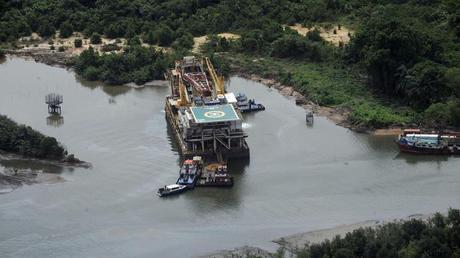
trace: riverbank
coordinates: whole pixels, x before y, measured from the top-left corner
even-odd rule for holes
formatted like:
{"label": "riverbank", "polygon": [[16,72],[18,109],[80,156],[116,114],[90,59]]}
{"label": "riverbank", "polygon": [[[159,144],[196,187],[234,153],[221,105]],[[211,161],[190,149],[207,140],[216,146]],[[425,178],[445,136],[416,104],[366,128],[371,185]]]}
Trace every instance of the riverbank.
{"label": "riverbank", "polygon": [[[247,79],[258,82],[278,90],[284,96],[295,99],[296,104],[317,115],[327,117],[337,125],[348,128],[354,131],[364,133],[373,133],[378,129],[380,135],[393,135],[395,131],[401,131],[401,128],[408,126],[418,126],[412,121],[415,114],[407,108],[395,107],[388,103],[384,105],[374,98],[362,81],[339,68],[327,68],[323,70],[322,64],[302,64],[306,67],[299,67],[300,63],[264,58],[252,58],[246,55],[230,56],[222,55],[230,64],[232,73]],[[72,68],[78,55],[75,51],[58,52],[49,48],[23,47],[22,49],[8,50],[7,53],[21,56],[32,57],[35,61],[51,65]],[[130,87],[139,88],[152,85],[151,81],[141,85],[132,82],[123,84]],[[288,82],[283,83],[281,77],[287,77],[283,80]]]}
{"label": "riverbank", "polygon": [[283,96],[294,99],[296,105],[300,106],[308,112],[312,112],[319,116],[326,117],[337,125],[347,128],[356,132],[371,134],[379,136],[387,136],[392,135],[396,136],[402,133],[404,126],[402,125],[392,125],[382,128],[375,128],[364,126],[361,124],[353,124],[350,120],[350,116],[352,112],[351,108],[344,106],[330,107],[326,106],[322,106],[310,99],[309,99],[307,95],[300,92],[293,86],[286,85],[273,78],[264,77],[254,73],[250,73],[241,67],[235,65],[231,67],[232,71],[232,74],[252,81],[260,83],[270,88],[274,88]]}
{"label": "riverbank", "polygon": [[[349,78],[344,81],[351,89],[354,94],[360,94],[356,97],[342,96],[343,92],[325,93],[330,99],[348,99],[344,103],[333,105],[323,105],[318,100],[315,91],[322,91],[323,85],[325,92],[331,91],[331,86],[326,84],[339,83],[338,78],[333,78],[321,85],[322,80],[329,75],[316,71],[311,71],[310,78],[305,78],[307,85],[314,84],[314,90],[299,88],[293,78],[291,84],[281,83],[277,75],[281,66],[285,65],[287,70],[293,70],[292,65],[281,64],[262,58],[249,61],[250,57],[239,57],[239,61],[232,57],[226,59],[230,61],[232,74],[257,82],[276,89],[284,96],[294,99],[296,104],[302,107],[307,111],[312,111],[315,115],[326,117],[338,125],[357,132],[379,135],[399,135],[403,127],[422,127],[413,121],[417,115],[410,109],[403,107],[394,107],[388,103],[384,105],[380,103],[368,92],[359,92],[365,90],[360,86],[356,86],[356,82]],[[6,50],[7,54],[29,58],[48,65],[73,69],[76,57],[74,52],[60,52],[44,48],[24,48],[13,50]],[[153,86],[168,86],[168,80],[154,80],[138,85],[133,82],[122,84],[126,87],[139,88]],[[252,65],[255,67],[248,67],[248,62]],[[294,78],[295,75],[288,75]],[[312,80],[312,83],[307,80]]]}
{"label": "riverbank", "polygon": [[52,66],[67,68],[72,66],[74,62],[74,56],[68,53],[64,52],[60,52],[53,50],[48,49],[50,48],[21,48],[19,49],[6,49],[5,52],[6,54],[11,55],[32,59],[36,62],[43,63]]}
{"label": "riverbank", "polygon": [[[43,134],[27,125],[19,124],[7,116],[0,115],[0,168],[4,167],[0,173],[0,185],[16,188],[25,184],[31,184],[39,182],[40,174],[55,170],[56,168],[75,167],[89,168],[92,164],[80,160],[73,155],[68,153],[61,143],[54,138]],[[16,166],[21,163],[23,166]]]}
{"label": "riverbank", "polygon": [[[350,129],[354,131],[366,133],[374,133],[375,129],[361,126],[351,123],[349,119],[351,112],[350,108],[344,106],[334,107],[322,106],[310,99],[304,94],[299,91],[293,86],[285,85],[278,81],[272,78],[268,78],[249,72],[242,67],[236,66],[232,66],[232,72],[233,74],[265,85],[276,89],[284,96],[295,99],[295,103],[308,111],[312,111],[314,114],[328,118],[336,124]],[[74,56],[66,52],[57,52],[49,49],[29,48],[30,49],[6,50],[8,54],[27,58],[31,58],[37,62],[43,63],[48,65],[68,68],[72,68],[74,63]],[[136,88],[140,88],[156,85],[166,86],[168,82],[164,80],[156,80],[140,85],[133,83],[129,83],[123,84],[126,86]],[[395,130],[389,129],[390,133]]]}
{"label": "riverbank", "polygon": [[256,74],[251,74],[246,72],[241,69],[233,67],[233,75],[237,76],[256,82],[260,83],[270,88],[275,88],[282,95],[286,97],[295,99],[295,104],[300,106],[304,108],[305,110],[310,111],[317,115],[327,117],[337,125],[352,129],[356,129],[348,122],[350,111],[346,109],[333,108],[329,107],[321,106],[308,99],[307,97],[295,89],[294,87],[285,85],[273,79],[264,78]]}
{"label": "riverbank", "polygon": [[[18,49],[14,50],[10,49],[4,51],[8,55],[23,58],[27,60],[33,60],[36,62],[45,64],[50,66],[63,68],[73,70],[76,56],[67,52],[57,52],[53,50],[36,48],[29,48],[27,49]],[[132,88],[157,87],[166,87],[169,85],[169,81],[165,80],[153,80],[139,85],[133,82],[122,84],[124,86]]]}
{"label": "riverbank", "polygon": [[[5,257],[29,256],[48,257],[51,249],[56,256],[79,256],[92,257],[100,255],[102,249],[107,251],[106,256],[143,256],[160,257],[166,253],[172,257],[189,257],[246,245],[263,247],[273,253],[277,247],[269,241],[291,234],[376,218],[394,218],[416,213],[429,213],[449,207],[459,207],[460,159],[445,157],[438,158],[400,155],[390,138],[358,135],[325,119],[316,119],[313,128],[306,127],[303,119],[305,112],[275,90],[239,77],[232,77],[228,86],[233,92],[242,92],[263,102],[268,108],[264,111],[246,116],[245,129],[250,136],[251,163],[236,163],[230,169],[235,172],[235,187],[227,189],[197,189],[176,197],[163,199],[153,195],[153,189],[165,182],[176,180],[180,159],[164,116],[164,98],[169,92],[168,88],[153,87],[136,90],[124,87],[99,86],[89,87],[71,72],[20,58],[11,58],[0,66],[0,77],[3,81],[0,96],[1,110],[15,120],[26,123],[47,135],[55,136],[80,158],[92,162],[94,169],[66,169],[56,172],[65,182],[51,185],[43,184],[27,185],[9,194],[1,195],[0,208],[3,235],[0,239],[0,248]],[[58,127],[46,125],[47,111],[40,96],[44,96],[55,86],[66,99],[63,109],[65,123]],[[265,184],[271,187],[253,187]]]}
{"label": "riverbank", "polygon": [[221,250],[201,256],[199,258],[230,258],[237,257],[241,258],[258,257],[264,258],[285,257],[292,257],[291,254],[294,254],[298,251],[303,249],[306,245],[317,244],[321,243],[327,240],[331,240],[337,236],[344,237],[355,230],[367,228],[376,229],[390,223],[400,223],[414,219],[426,221],[434,215],[432,214],[415,214],[404,218],[389,220],[374,220],[364,221],[352,224],[344,225],[339,225],[335,227],[324,229],[311,231],[290,235],[273,240],[272,242],[277,244],[279,247],[276,252],[269,251],[258,247],[249,246],[245,246],[229,250]]}
{"label": "riverbank", "polygon": [[3,151],[0,150],[0,194],[9,193],[22,186],[43,183],[56,183],[65,181],[60,176],[60,175],[64,169],[68,169],[83,168],[88,169],[92,167],[91,163],[79,160],[71,154],[60,160],[40,159],[26,157],[16,154]]}

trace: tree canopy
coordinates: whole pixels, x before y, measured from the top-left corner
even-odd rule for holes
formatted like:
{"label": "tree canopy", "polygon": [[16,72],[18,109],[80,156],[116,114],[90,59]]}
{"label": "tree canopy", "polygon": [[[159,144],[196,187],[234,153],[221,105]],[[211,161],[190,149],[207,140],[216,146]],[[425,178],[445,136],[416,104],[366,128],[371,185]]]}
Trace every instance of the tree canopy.
{"label": "tree canopy", "polygon": [[65,150],[55,138],[46,136],[32,129],[31,127],[23,125],[18,125],[17,123],[5,116],[0,115],[0,149],[6,151],[16,153],[27,156],[40,158],[59,159],[63,158],[65,154]]}
{"label": "tree canopy", "polygon": [[453,257],[451,258],[459,257],[460,253],[460,210],[456,209],[450,209],[447,216],[437,213],[427,221],[417,219],[413,219],[402,222],[394,222],[386,224],[375,229],[369,228],[362,228],[347,234],[343,237],[338,236],[331,240],[327,240],[320,243],[310,245],[295,252],[295,256],[301,258],[317,258],[332,257],[355,258],[361,257],[365,258],[369,257],[392,258],[417,258],[415,257],[433,258],[442,257],[446,258]]}
{"label": "tree canopy", "polygon": [[[203,48],[207,54],[218,52],[242,53],[248,56],[294,60],[301,63],[326,63],[331,66],[349,67],[350,72],[366,78],[370,90],[398,104],[405,105],[413,109],[425,120],[430,120],[435,113],[447,112],[449,125],[460,125],[458,117],[454,112],[460,104],[460,2],[456,0],[375,0],[371,1],[355,0],[217,0],[101,0],[96,1],[78,0],[40,0],[12,1],[0,0],[0,42],[12,41],[36,31],[43,37],[51,37],[58,29],[63,37],[70,36],[73,31],[83,32],[84,36],[91,37],[92,44],[98,44],[97,35],[113,38],[124,37],[132,44],[132,38],[139,37],[144,42],[172,48],[174,52],[171,56],[178,57],[185,55],[193,46],[193,37],[228,32],[239,34],[241,38],[233,40],[222,40],[210,35],[211,40]],[[153,66],[157,69],[169,63],[154,50],[147,59],[147,54],[139,48],[134,50],[130,45],[131,50],[124,54],[109,54],[96,57],[100,62],[79,70],[87,79],[102,79],[109,82],[143,81],[161,74],[163,70],[148,72]],[[309,27],[316,25],[326,27],[332,24],[342,24],[354,29],[350,44],[336,47],[324,41],[319,30],[312,30],[303,37],[287,27],[296,23]],[[133,59],[154,62],[141,67],[137,62],[128,61]]]}

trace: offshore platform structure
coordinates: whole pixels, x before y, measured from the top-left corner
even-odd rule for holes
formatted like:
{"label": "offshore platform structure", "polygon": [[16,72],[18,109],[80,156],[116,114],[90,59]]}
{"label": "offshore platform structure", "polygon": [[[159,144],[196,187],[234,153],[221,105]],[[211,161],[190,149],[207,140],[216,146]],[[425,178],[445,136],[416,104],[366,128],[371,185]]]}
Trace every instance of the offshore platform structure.
{"label": "offshore platform structure", "polygon": [[48,106],[48,113],[53,114],[61,114],[61,106],[60,106],[63,102],[63,96],[55,93],[51,93],[45,96],[45,102]]}
{"label": "offshore platform structure", "polygon": [[212,64],[208,58],[198,59],[192,56],[176,61],[174,69],[170,70],[167,74],[171,87],[171,95],[166,97],[165,111],[168,122],[171,125],[183,155],[187,157],[196,156],[217,157],[217,159],[249,158],[249,148],[245,139],[248,135],[243,131],[241,113],[236,105],[237,101],[234,94],[226,92],[223,78],[217,74]]}

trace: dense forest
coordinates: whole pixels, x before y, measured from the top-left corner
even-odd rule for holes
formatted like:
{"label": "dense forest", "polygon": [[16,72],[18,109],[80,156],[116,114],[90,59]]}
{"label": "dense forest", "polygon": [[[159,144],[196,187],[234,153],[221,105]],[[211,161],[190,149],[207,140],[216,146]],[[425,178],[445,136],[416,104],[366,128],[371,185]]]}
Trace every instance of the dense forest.
{"label": "dense forest", "polygon": [[309,245],[295,252],[295,256],[301,258],[323,258],[327,257],[342,258],[370,258],[374,257],[381,258],[434,258],[438,257],[449,258],[456,258],[460,257],[460,210],[456,209],[450,209],[447,216],[436,214],[427,221],[415,219],[403,222],[397,222],[389,223],[375,229],[367,228],[362,228],[347,234],[343,237],[338,236],[331,240],[327,240],[321,243]]}
{"label": "dense forest", "polygon": [[[390,125],[424,124],[431,127],[460,126],[460,0],[283,0],[279,1],[269,0],[102,0],[40,0],[8,1],[0,0],[0,42],[13,42],[20,37],[37,31],[42,37],[51,37],[58,29],[62,37],[67,37],[77,30],[89,39],[99,35],[114,39],[122,37],[129,39],[125,52],[117,54],[100,54],[88,49],[76,63],[78,72],[88,79],[119,83],[133,81],[140,83],[160,77],[175,58],[188,54],[193,45],[193,37],[207,35],[211,40],[202,48],[206,54],[220,56],[225,68],[235,64],[252,72],[271,77],[293,86],[319,104],[350,109],[350,122],[370,127],[382,127]],[[336,46],[325,41],[316,29],[303,36],[285,26],[297,23],[309,28],[316,25],[324,27],[346,26],[354,31],[350,43]],[[172,48],[173,51],[165,54],[139,44],[140,40],[146,43]],[[226,40],[213,35],[221,32],[232,32],[242,36],[238,40]]]}
{"label": "dense forest", "polygon": [[23,125],[18,125],[17,123],[5,116],[0,115],[0,150],[20,154],[26,156],[38,158],[57,159],[62,159],[65,155],[65,149],[59,144],[55,138],[46,136],[32,129],[31,127]]}

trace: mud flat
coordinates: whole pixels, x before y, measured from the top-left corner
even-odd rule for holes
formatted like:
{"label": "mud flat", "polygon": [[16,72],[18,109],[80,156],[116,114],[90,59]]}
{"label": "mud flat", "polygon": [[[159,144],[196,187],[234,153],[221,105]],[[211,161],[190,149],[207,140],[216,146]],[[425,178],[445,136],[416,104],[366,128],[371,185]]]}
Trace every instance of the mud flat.
{"label": "mud flat", "polygon": [[62,182],[64,181],[60,175],[64,169],[85,168],[92,168],[91,164],[87,162],[81,161],[76,158],[71,154],[66,157],[62,160],[51,160],[27,158],[16,154],[7,153],[3,151],[0,151],[0,194],[9,193],[22,186],[40,183],[49,183],[47,184]]}
{"label": "mud flat", "polygon": [[403,221],[413,219],[418,219],[425,220],[429,219],[432,215],[415,214],[402,219],[378,221],[380,220],[370,220],[347,225],[341,225],[331,228],[306,232],[291,235],[271,241],[278,244],[280,253],[274,253],[257,247],[245,246],[231,250],[223,250],[201,256],[201,258],[228,258],[239,257],[243,258],[250,257],[260,257],[264,258],[281,257],[290,257],[285,254],[293,253],[297,250],[304,248],[307,244],[318,244],[328,239],[330,240],[337,236],[343,237],[348,233],[361,228],[372,228],[374,229],[387,223]]}
{"label": "mud flat", "polygon": [[225,258],[246,257],[252,257],[269,258],[274,257],[274,254],[272,253],[257,247],[245,246],[244,247],[238,248],[231,250],[223,250],[201,256],[198,258]]}
{"label": "mud flat", "polygon": [[51,184],[60,182],[64,182],[64,179],[58,174],[47,173],[39,170],[25,169],[0,168],[0,194],[4,194],[9,193],[20,187],[24,185],[30,185],[40,183]]}
{"label": "mud flat", "polygon": [[24,48],[20,49],[5,50],[6,54],[24,57],[32,59],[36,62],[43,63],[52,66],[63,67],[67,67],[72,61],[73,56],[67,53],[63,52],[59,52],[52,50],[48,48]]}

